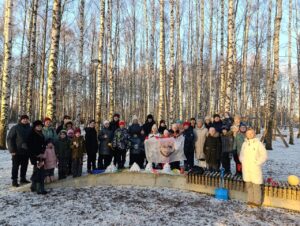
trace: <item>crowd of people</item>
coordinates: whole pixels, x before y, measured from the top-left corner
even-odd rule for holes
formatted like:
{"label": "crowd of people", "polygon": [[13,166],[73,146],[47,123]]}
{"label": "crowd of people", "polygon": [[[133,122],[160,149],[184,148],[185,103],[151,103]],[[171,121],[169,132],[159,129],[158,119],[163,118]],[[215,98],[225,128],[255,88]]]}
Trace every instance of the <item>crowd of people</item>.
{"label": "crowd of people", "polygon": [[[263,182],[261,166],[266,160],[267,156],[264,146],[256,137],[254,130],[248,127],[237,114],[233,119],[227,111],[223,116],[216,114],[212,117],[208,116],[204,120],[192,118],[185,122],[178,120],[168,127],[165,120],[155,121],[153,115],[149,114],[144,124],[140,124],[138,117],[134,115],[128,127],[125,121],[120,120],[120,114],[114,114],[111,121],[105,120],[99,132],[95,128],[95,121],[91,120],[82,134],[81,129],[75,127],[69,116],[65,115],[60,126],[54,127],[50,118],[46,117],[43,121],[39,120],[33,122],[31,127],[28,115],[21,115],[19,123],[11,128],[7,137],[8,148],[12,156],[12,186],[19,187],[18,176],[20,167],[20,184],[31,183],[26,178],[29,159],[33,167],[31,190],[40,194],[46,194],[43,184],[54,181],[54,170],[58,167],[58,179],[63,179],[70,175],[77,177],[82,176],[83,157],[87,153],[87,173],[97,169],[106,169],[113,162],[119,169],[123,169],[125,165],[127,152],[129,151],[129,167],[136,163],[143,169],[147,163],[144,145],[146,139],[156,139],[184,137],[184,154],[186,159],[181,167],[179,162],[170,162],[171,169],[179,169],[183,167],[187,171],[193,169],[195,162],[205,170],[216,172],[223,168],[226,174],[231,174],[231,160],[235,161],[236,175],[242,175],[247,184],[250,200],[249,202],[259,204],[261,199],[258,195],[260,186]],[[163,168],[162,164],[153,164],[154,167]]]}

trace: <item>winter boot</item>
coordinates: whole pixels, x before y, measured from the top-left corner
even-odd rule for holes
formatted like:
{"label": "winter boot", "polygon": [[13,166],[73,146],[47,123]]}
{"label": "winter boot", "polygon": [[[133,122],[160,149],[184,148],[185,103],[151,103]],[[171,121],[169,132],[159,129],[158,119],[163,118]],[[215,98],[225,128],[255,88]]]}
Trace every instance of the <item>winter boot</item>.
{"label": "winter boot", "polygon": [[15,187],[19,187],[20,186],[17,181],[18,180],[13,180],[12,182],[12,186]]}
{"label": "winter boot", "polygon": [[25,178],[21,178],[20,183],[23,184],[27,184],[31,182],[29,181]]}

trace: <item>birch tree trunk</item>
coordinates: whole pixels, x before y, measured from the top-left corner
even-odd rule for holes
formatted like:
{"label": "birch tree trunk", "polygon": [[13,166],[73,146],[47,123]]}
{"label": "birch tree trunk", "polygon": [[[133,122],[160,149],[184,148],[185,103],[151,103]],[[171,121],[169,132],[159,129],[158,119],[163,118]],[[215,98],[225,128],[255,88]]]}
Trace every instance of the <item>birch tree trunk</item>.
{"label": "birch tree trunk", "polygon": [[165,74],[165,40],[164,21],[164,0],[160,0],[160,44],[159,48],[160,52],[160,61],[159,80],[159,96],[158,115],[158,121],[160,121],[164,116],[164,105],[167,103],[164,103],[164,98]]}
{"label": "birch tree trunk", "polygon": [[199,74],[200,80],[198,89],[200,89],[199,94],[200,95],[199,99],[199,103],[200,113],[201,117],[204,117],[205,115],[203,104],[204,88],[203,86],[204,68],[204,55],[203,51],[204,47],[204,37],[205,39],[204,33],[205,35],[204,26],[205,15],[204,12],[204,0],[201,0],[200,12],[201,16],[201,29],[200,54],[200,69]]}
{"label": "birch tree trunk", "polygon": [[54,123],[55,125],[56,121],[56,101],[57,97],[56,93],[57,77],[58,73],[57,68],[58,61],[59,45],[60,38],[61,20],[61,0],[54,0],[53,7],[52,27],[51,36],[51,43],[49,60],[48,71],[47,97],[47,104],[46,113],[47,117],[50,117]]}
{"label": "birch tree trunk", "polygon": [[5,6],[4,29],[3,33],[4,37],[4,55],[2,71],[1,98],[1,104],[0,127],[0,149],[6,149],[6,136],[8,121],[9,106],[10,92],[11,68],[12,41],[11,32],[12,34],[12,14],[13,0],[6,0],[5,2]]}
{"label": "birch tree trunk", "polygon": [[79,47],[79,70],[77,78],[76,99],[76,118],[75,122],[77,127],[81,126],[80,125],[81,115],[82,93],[83,73],[83,59],[84,41],[85,13],[85,0],[80,0],[79,12],[80,16],[79,28],[80,32]]}
{"label": "birch tree trunk", "polygon": [[289,11],[288,30],[288,72],[290,87],[290,100],[289,119],[289,144],[293,145],[294,144],[294,140],[293,121],[294,111],[295,93],[295,82],[292,75],[292,71],[291,60],[292,54],[291,45],[292,45],[291,41],[292,25],[291,27],[292,21],[292,0],[289,0]]}
{"label": "birch tree trunk", "polygon": [[107,26],[108,40],[109,58],[109,118],[112,118],[115,110],[114,109],[114,83],[113,64],[113,58],[112,39],[112,0],[108,0],[108,15]]}
{"label": "birch tree trunk", "polygon": [[226,78],[225,71],[224,52],[224,0],[221,0],[221,51],[220,56],[221,60],[220,65],[220,71],[221,69],[220,76],[221,80],[220,85],[220,96],[219,94],[220,100],[220,105],[219,110],[222,111],[224,110],[226,93]]}
{"label": "birch tree trunk", "polygon": [[105,27],[104,29],[105,17],[105,0],[101,0],[100,20],[100,24],[99,43],[98,58],[99,62],[97,70],[98,71],[97,86],[96,105],[96,116],[97,132],[100,128],[101,118],[101,107],[102,91],[102,87],[103,67],[103,51],[104,35]]}
{"label": "birch tree trunk", "polygon": [[[244,39],[243,57],[242,76],[242,90],[241,105],[240,111],[242,115],[246,115],[245,114],[247,107],[247,68],[248,44],[248,38],[249,32],[250,18],[249,7],[251,11],[251,3],[247,0],[246,11],[245,16],[244,35]],[[250,4],[250,8],[249,6]]]}
{"label": "birch tree trunk", "polygon": [[226,95],[225,104],[224,109],[225,107],[225,112],[230,112],[231,108],[231,103],[232,99],[231,99],[233,88],[234,71],[234,26],[234,0],[228,0],[228,38],[227,57],[227,80]]}
{"label": "birch tree trunk", "polygon": [[[298,5],[296,2],[296,34],[297,56],[297,64],[298,82],[298,90],[300,86],[300,35],[298,26],[298,22],[300,19],[300,17],[298,17]],[[299,118],[298,123],[299,125],[297,137],[299,140],[300,136],[300,92],[298,92],[298,104]]]}
{"label": "birch tree trunk", "polygon": [[274,27],[274,35],[273,39],[274,49],[274,67],[273,78],[270,83],[269,107],[268,125],[267,129],[266,140],[266,149],[268,150],[272,150],[272,139],[274,122],[274,118],[276,114],[276,101],[277,87],[277,83],[279,76],[279,49],[280,31],[281,27],[282,11],[282,0],[277,0],[276,6],[277,5],[276,15]]}
{"label": "birch tree trunk", "polygon": [[210,0],[210,14],[209,33],[209,59],[208,78],[208,89],[206,93],[208,95],[206,100],[208,101],[208,109],[207,107],[206,115],[212,115],[213,113],[213,105],[212,101],[213,93],[212,79],[213,75],[212,54],[213,36],[213,7],[214,1],[212,0]]}
{"label": "birch tree trunk", "polygon": [[171,66],[170,71],[169,92],[169,123],[173,123],[174,119],[174,89],[175,71],[175,60],[174,45],[174,41],[175,23],[174,12],[175,8],[175,4],[174,0],[170,0],[170,6],[171,4],[170,13],[170,68]]}
{"label": "birch tree trunk", "polygon": [[49,0],[46,0],[45,14],[43,32],[42,55],[40,72],[40,76],[39,95],[39,113],[38,115],[40,119],[43,118],[44,114],[44,88],[45,72],[46,54],[46,48],[47,30],[48,14],[48,10]]}
{"label": "birch tree trunk", "polygon": [[176,10],[176,14],[177,32],[177,55],[178,73],[178,89],[179,107],[179,119],[182,120],[183,118],[183,77],[182,55],[181,46],[180,22],[180,3],[181,2],[177,1]]}
{"label": "birch tree trunk", "polygon": [[145,46],[146,50],[146,64],[145,68],[146,66],[145,72],[146,70],[146,89],[147,89],[146,93],[147,95],[146,100],[147,98],[146,105],[146,110],[145,114],[149,113],[150,111],[150,88],[151,80],[149,68],[149,39],[148,32],[149,34],[148,27],[148,19],[147,4],[147,0],[144,0],[144,8],[145,24],[144,24],[146,31],[146,44],[145,42],[146,48]]}

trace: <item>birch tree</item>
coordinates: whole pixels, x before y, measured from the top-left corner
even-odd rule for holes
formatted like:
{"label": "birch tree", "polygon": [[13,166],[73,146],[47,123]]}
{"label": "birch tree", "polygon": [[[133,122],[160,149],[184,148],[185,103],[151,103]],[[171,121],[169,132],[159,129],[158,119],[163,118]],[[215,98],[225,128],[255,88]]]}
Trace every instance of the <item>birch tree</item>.
{"label": "birch tree", "polygon": [[1,98],[0,131],[0,149],[6,149],[6,134],[7,130],[9,106],[10,88],[11,71],[12,39],[11,35],[12,31],[12,14],[13,0],[6,0],[5,2],[5,6],[4,29],[3,33],[4,39],[4,55],[2,71]]}
{"label": "birch tree", "polygon": [[277,87],[277,83],[279,76],[279,51],[280,31],[281,27],[282,11],[282,0],[277,0],[276,5],[277,6],[276,13],[274,28],[274,35],[273,39],[274,51],[274,68],[273,77],[270,83],[269,103],[268,122],[266,138],[266,149],[268,150],[272,150],[272,138],[274,126],[274,118],[276,114],[276,99]]}
{"label": "birch tree", "polygon": [[101,121],[101,109],[102,91],[102,87],[103,67],[103,50],[104,38],[104,34],[105,28],[104,30],[105,16],[105,0],[101,0],[100,19],[100,24],[99,41],[98,58],[99,62],[97,70],[97,76],[98,74],[97,81],[97,86],[96,105],[96,117],[97,131],[99,130]]}
{"label": "birch tree", "polygon": [[113,58],[112,39],[112,30],[111,32],[112,26],[112,0],[108,0],[108,15],[107,24],[108,40],[109,58],[109,118],[112,118],[113,115],[115,110],[114,109],[114,84],[113,65]]}
{"label": "birch tree", "polygon": [[57,97],[56,92],[57,77],[58,73],[57,69],[59,48],[60,35],[61,23],[61,0],[54,0],[53,7],[52,25],[51,36],[51,43],[49,60],[48,71],[47,95],[47,101],[46,116],[51,118],[55,123],[56,121],[56,101]]}

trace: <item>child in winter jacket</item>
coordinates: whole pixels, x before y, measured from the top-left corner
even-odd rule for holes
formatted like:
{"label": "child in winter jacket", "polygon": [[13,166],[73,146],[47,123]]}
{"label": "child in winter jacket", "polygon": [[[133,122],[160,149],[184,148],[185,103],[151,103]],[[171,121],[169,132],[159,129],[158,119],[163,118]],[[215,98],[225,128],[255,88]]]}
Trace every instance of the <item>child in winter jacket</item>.
{"label": "child in winter jacket", "polygon": [[81,136],[81,131],[79,128],[75,130],[75,135],[71,142],[72,161],[72,174],[74,178],[82,175],[82,171],[83,159],[85,152],[86,154],[86,149],[85,142],[83,136]]}
{"label": "child in winter jacket", "polygon": [[56,152],[58,160],[58,171],[59,179],[64,179],[66,178],[68,174],[69,160],[71,157],[70,141],[67,137],[67,133],[65,130],[61,130],[59,133],[59,138],[57,142],[56,148]]}
{"label": "child in winter jacket", "polygon": [[225,170],[225,174],[227,173],[231,173],[230,165],[231,157],[232,159],[233,145],[234,139],[232,131],[228,131],[228,127],[226,126],[225,125],[222,129],[221,141],[222,143],[222,154],[221,158],[222,166]]}
{"label": "child in winter jacket", "polygon": [[239,162],[239,158],[242,146],[244,142],[245,138],[245,134],[247,130],[247,129],[246,125],[242,124],[241,124],[239,128],[239,130],[236,135],[234,139],[233,150],[233,154],[234,160],[236,164],[236,175],[241,176],[242,174],[242,166],[240,160]]}
{"label": "child in winter jacket", "polygon": [[46,142],[46,147],[44,155],[45,161],[44,167],[45,171],[45,182],[48,183],[53,182],[54,180],[54,171],[57,166],[57,158],[56,156],[54,144],[52,140],[51,139]]}
{"label": "child in winter jacket", "polygon": [[249,129],[246,133],[246,137],[245,141],[242,146],[241,152],[239,157],[242,164],[243,175],[243,179],[246,183],[248,194],[248,204],[257,206],[262,204],[262,194],[261,185],[263,182],[262,167],[263,163],[267,160],[267,153],[265,148],[262,142],[257,138],[253,129]]}
{"label": "child in winter jacket", "polygon": [[125,121],[120,121],[119,124],[119,128],[114,132],[114,136],[112,144],[112,146],[114,149],[114,162],[115,166],[116,164],[118,165],[118,169],[123,169],[126,159],[126,152],[129,147],[129,135],[128,131],[125,127]]}
{"label": "child in winter jacket", "polygon": [[220,166],[221,152],[222,152],[221,147],[221,140],[219,136],[214,127],[211,127],[209,130],[208,136],[205,141],[204,148],[205,159],[210,171],[213,172],[219,171]]}
{"label": "child in winter jacket", "polygon": [[33,192],[37,192],[37,194],[41,194],[44,195],[48,193],[45,189],[44,185],[45,175],[43,154],[41,154],[37,159],[36,165],[34,168],[33,175],[32,173],[31,180],[32,181],[31,190]]}
{"label": "child in winter jacket", "polygon": [[194,142],[195,138],[193,130],[190,123],[189,122],[185,122],[183,125],[184,129],[183,136],[185,137],[184,142],[184,153],[187,159],[184,163],[186,172],[187,171],[190,170],[194,165]]}

